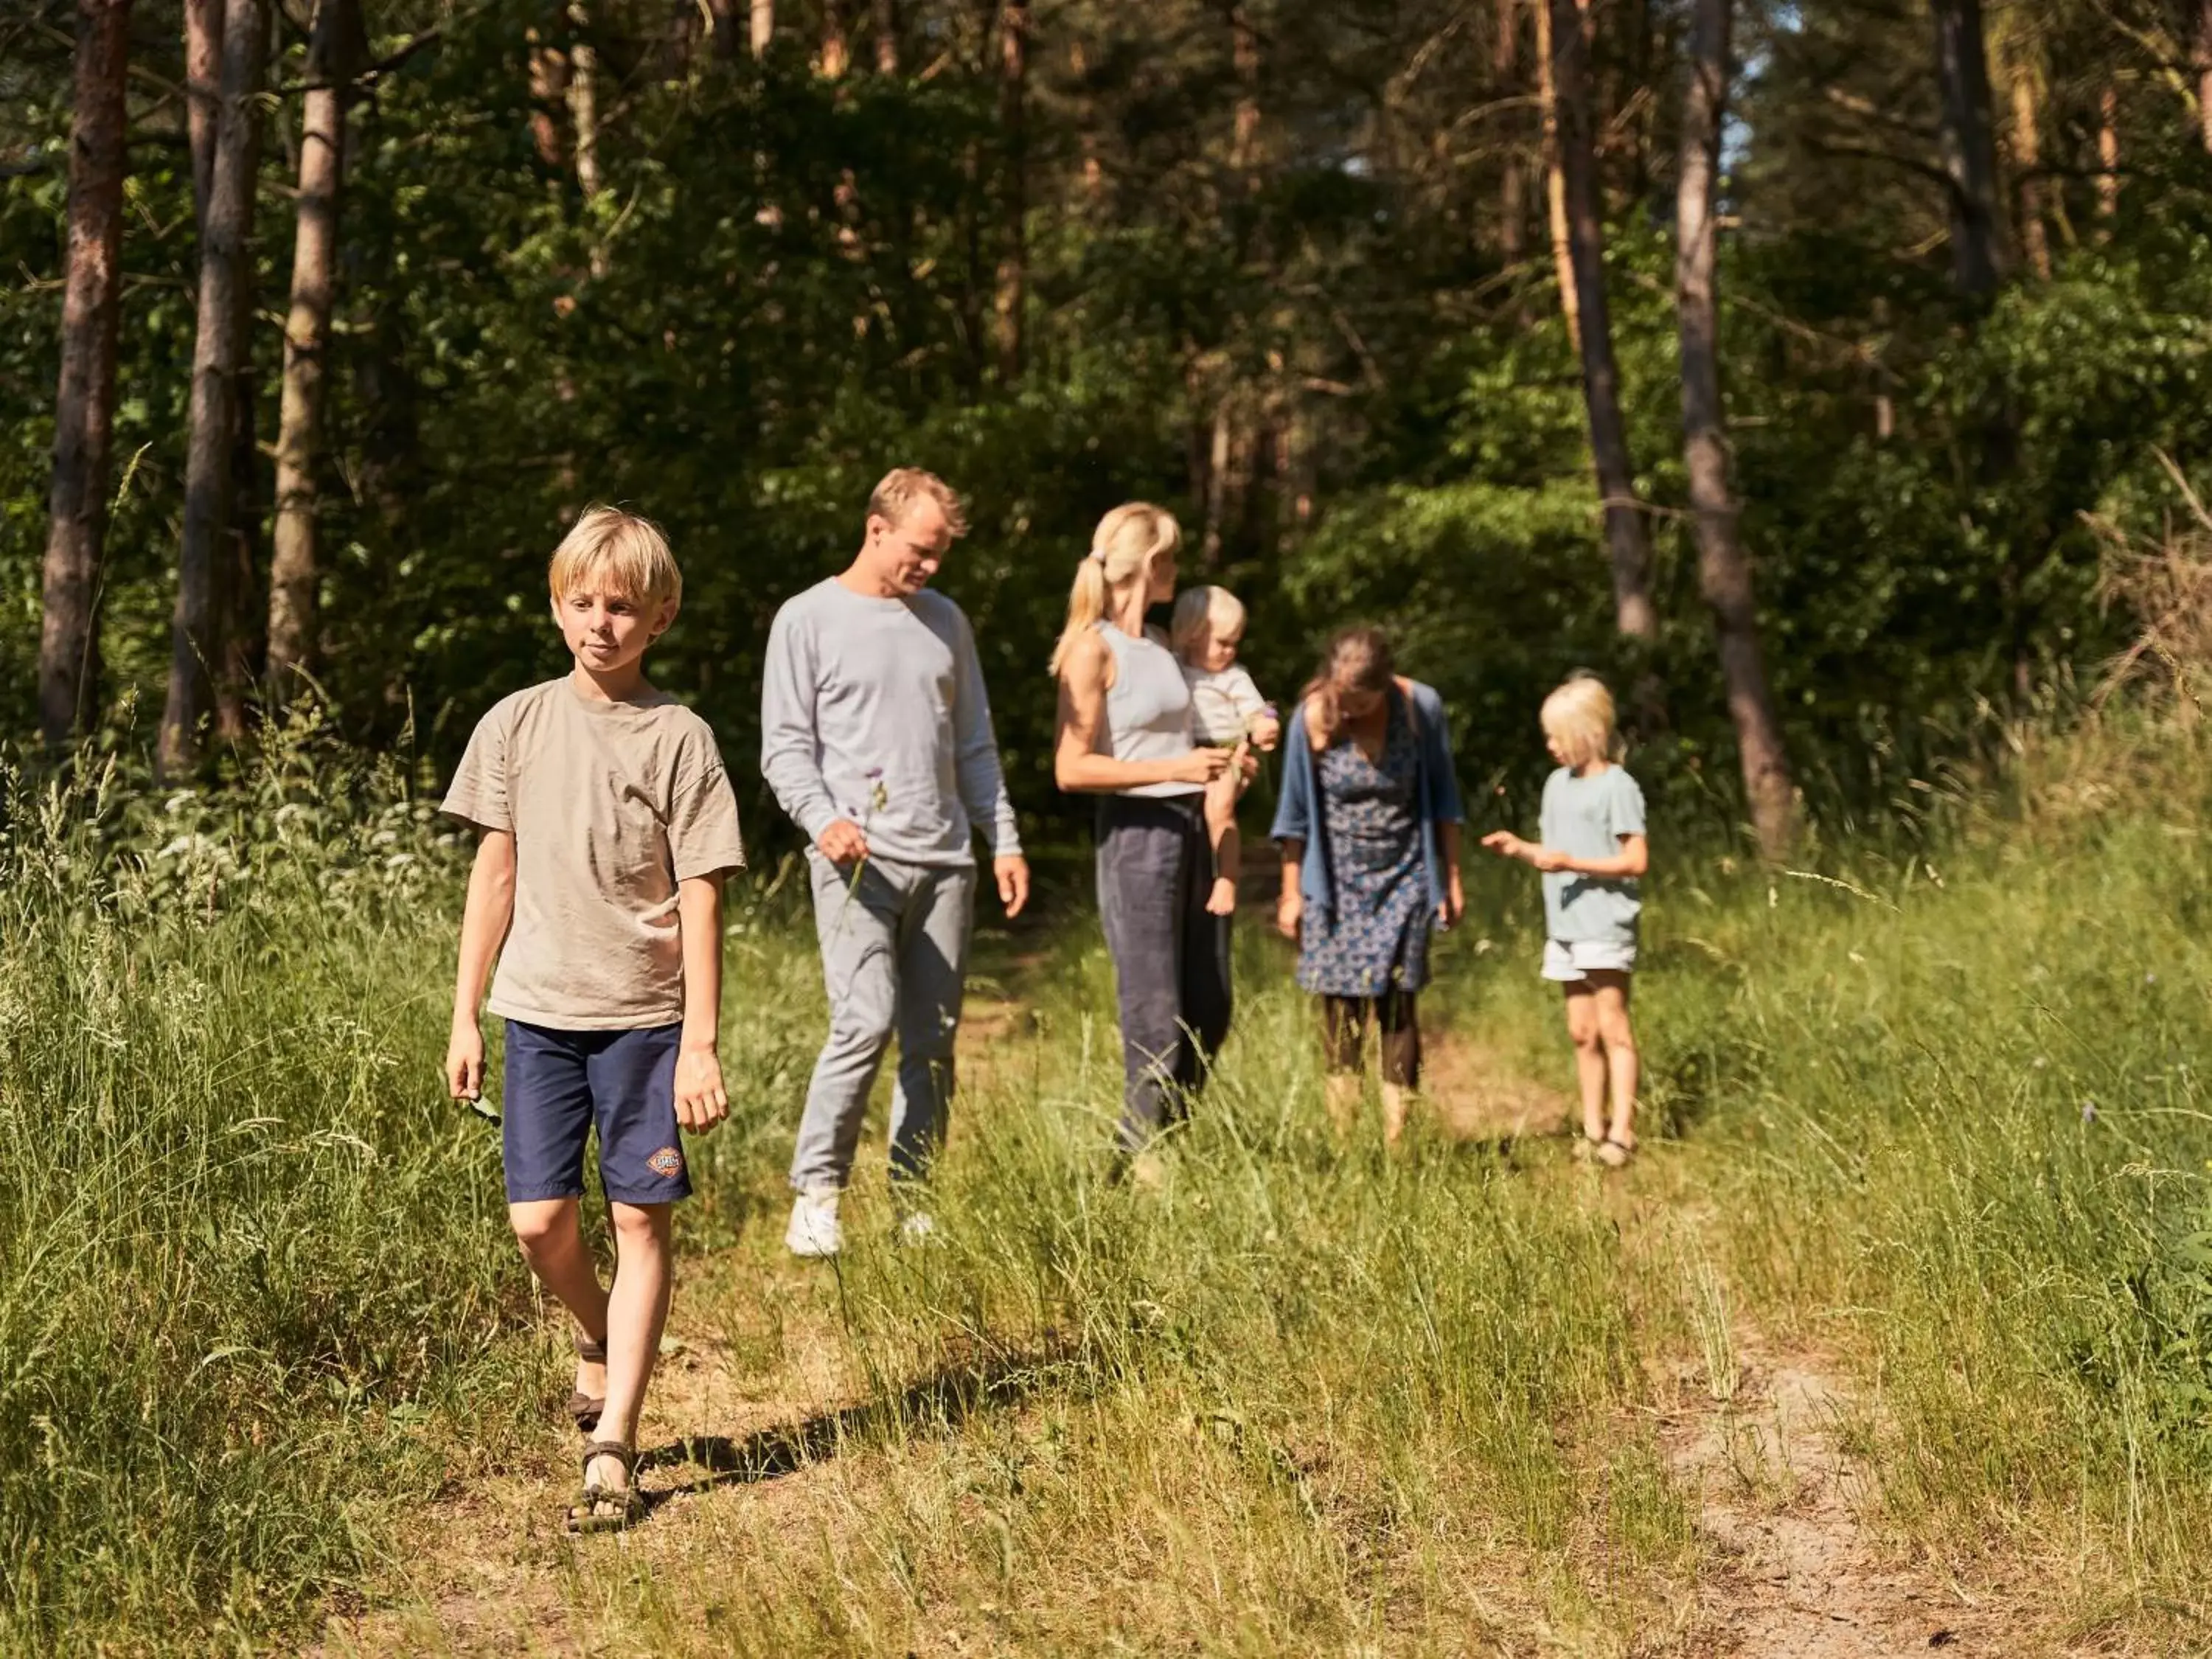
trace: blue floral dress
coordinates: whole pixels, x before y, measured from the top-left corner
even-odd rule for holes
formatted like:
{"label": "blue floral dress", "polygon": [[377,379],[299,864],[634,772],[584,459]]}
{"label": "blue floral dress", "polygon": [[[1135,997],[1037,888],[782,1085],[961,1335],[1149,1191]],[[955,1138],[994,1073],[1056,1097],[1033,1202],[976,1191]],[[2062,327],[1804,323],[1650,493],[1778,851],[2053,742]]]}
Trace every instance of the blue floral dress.
{"label": "blue floral dress", "polygon": [[1356,741],[1342,738],[1316,757],[1316,781],[1334,902],[1333,918],[1309,907],[1304,917],[1297,982],[1303,990],[1323,995],[1367,997],[1419,991],[1426,981],[1431,914],[1419,815],[1419,745],[1401,698],[1393,696],[1381,763],[1371,762]]}

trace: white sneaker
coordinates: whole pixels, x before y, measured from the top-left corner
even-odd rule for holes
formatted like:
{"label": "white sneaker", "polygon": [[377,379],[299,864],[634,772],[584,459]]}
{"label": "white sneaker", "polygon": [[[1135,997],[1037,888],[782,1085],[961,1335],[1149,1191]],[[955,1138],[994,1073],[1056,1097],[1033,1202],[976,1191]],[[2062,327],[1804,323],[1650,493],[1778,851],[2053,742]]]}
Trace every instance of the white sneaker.
{"label": "white sneaker", "polygon": [[902,1244],[910,1246],[924,1245],[934,1242],[938,1234],[938,1228],[932,1217],[925,1212],[916,1211],[907,1215],[899,1227],[898,1240]]}
{"label": "white sneaker", "polygon": [[842,1231],[838,1217],[840,1194],[835,1189],[803,1193],[795,1199],[786,1235],[786,1246],[793,1255],[805,1259],[822,1259],[837,1255],[842,1248]]}

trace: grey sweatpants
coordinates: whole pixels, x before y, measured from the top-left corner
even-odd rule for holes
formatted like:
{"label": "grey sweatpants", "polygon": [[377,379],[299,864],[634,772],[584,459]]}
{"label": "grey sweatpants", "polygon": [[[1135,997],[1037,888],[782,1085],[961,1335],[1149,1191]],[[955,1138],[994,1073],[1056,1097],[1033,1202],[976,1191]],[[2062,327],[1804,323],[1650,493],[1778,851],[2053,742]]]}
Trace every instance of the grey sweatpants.
{"label": "grey sweatpants", "polygon": [[851,1174],[868,1094],[894,1034],[900,1051],[891,1113],[890,1157],[893,1178],[922,1178],[941,1137],[954,1081],[955,1044],[975,889],[974,868],[921,866],[872,857],[862,865],[858,883],[814,852],[808,854],[830,1019],[830,1034],[813,1072],[789,1177],[798,1191],[843,1188]]}
{"label": "grey sweatpants", "polygon": [[1226,1037],[1232,1012],[1229,919],[1209,915],[1204,908],[1212,877],[1212,860],[1199,795],[1164,799],[1109,795],[1101,798],[1097,818],[1097,881],[1103,926],[1115,970],[1125,1064],[1125,1103],[1119,1138],[1125,1150],[1138,1151],[1203,1085],[1214,1053]]}

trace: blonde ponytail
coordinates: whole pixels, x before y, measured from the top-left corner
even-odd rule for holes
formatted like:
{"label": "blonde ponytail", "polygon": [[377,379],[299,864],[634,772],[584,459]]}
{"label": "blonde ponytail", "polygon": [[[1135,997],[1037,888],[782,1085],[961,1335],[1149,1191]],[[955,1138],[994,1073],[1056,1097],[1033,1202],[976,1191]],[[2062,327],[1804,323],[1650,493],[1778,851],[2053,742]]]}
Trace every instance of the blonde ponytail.
{"label": "blonde ponytail", "polygon": [[1094,534],[1091,550],[1079,564],[1072,586],[1066,622],[1050,659],[1049,671],[1057,678],[1074,645],[1105,616],[1110,592],[1133,580],[1147,583],[1155,560],[1180,548],[1181,531],[1172,514],[1146,502],[1129,502],[1111,510],[1101,520]]}
{"label": "blonde ponytail", "polygon": [[1049,663],[1049,671],[1056,678],[1074,642],[1091,629],[1104,614],[1107,586],[1102,565],[1095,557],[1087,556],[1079,562],[1071,591],[1064,628],[1055,644]]}

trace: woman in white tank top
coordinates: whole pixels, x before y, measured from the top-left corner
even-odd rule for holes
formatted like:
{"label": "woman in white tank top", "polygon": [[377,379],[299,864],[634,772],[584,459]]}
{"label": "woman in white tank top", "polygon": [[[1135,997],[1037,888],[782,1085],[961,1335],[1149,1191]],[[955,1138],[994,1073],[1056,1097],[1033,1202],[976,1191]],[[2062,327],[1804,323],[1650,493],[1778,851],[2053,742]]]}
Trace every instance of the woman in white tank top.
{"label": "woman in white tank top", "polygon": [[1133,1154],[1180,1113],[1188,1095],[1201,1086],[1212,1054],[1226,1036],[1231,1011],[1227,920],[1205,911],[1212,869],[1201,808],[1205,785],[1230,764],[1229,750],[1194,747],[1188,687],[1164,638],[1143,623],[1148,607],[1173,598],[1181,532],[1171,514],[1146,503],[1129,503],[1105,515],[1073,582],[1066,623],[1051,661],[1060,690],[1054,776],[1061,790],[1098,794],[1097,866],[1101,917],[1115,966],[1125,1060],[1125,1109],[1119,1135],[1123,1154]]}

